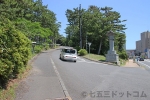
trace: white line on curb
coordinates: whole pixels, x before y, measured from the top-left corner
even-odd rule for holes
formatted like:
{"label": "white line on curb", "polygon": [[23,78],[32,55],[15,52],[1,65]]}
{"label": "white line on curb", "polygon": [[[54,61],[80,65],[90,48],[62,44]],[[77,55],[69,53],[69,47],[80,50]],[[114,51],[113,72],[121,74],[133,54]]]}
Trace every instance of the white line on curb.
{"label": "white line on curb", "polygon": [[57,75],[61,85],[63,89],[64,93],[66,97],[70,97],[70,96],[64,84],[63,80],[62,80],[60,75],[58,71],[56,66],[55,65],[55,64],[52,59],[51,57],[50,59],[52,64],[55,71]]}
{"label": "white line on curb", "polygon": [[150,61],[146,60],[144,61],[150,62]]}
{"label": "white line on curb", "polygon": [[147,65],[141,62],[137,62],[140,63],[148,67],[149,69],[150,67],[150,66]]}

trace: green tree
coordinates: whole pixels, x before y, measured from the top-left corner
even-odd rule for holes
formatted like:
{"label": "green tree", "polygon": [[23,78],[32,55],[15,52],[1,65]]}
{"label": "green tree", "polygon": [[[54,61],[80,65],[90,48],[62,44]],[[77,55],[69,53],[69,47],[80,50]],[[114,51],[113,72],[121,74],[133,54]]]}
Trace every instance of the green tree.
{"label": "green tree", "polygon": [[[25,67],[31,53],[31,41],[35,41],[40,43],[43,44],[51,43],[53,39],[54,40],[57,41],[59,34],[59,28],[61,27],[61,23],[57,21],[55,14],[55,13],[47,8],[47,4],[46,6],[42,4],[42,0],[0,0],[0,26],[1,24],[0,31],[0,58],[1,56],[0,63],[0,79],[9,79],[9,77],[15,73],[19,73],[20,69]],[[42,46],[38,46],[39,52]]]}
{"label": "green tree", "polygon": [[[82,15],[82,37],[83,47],[84,49],[86,45],[86,41],[91,42],[92,42],[91,49],[92,52],[100,54],[100,53],[103,54],[107,53],[107,52],[109,48],[107,32],[111,30],[115,33],[115,45],[117,49],[121,50],[123,48],[122,44],[123,46],[125,43],[125,34],[122,34],[126,28],[124,27],[126,26],[121,23],[127,20],[122,20],[120,19],[121,17],[120,13],[113,11],[113,8],[109,7],[99,7],[91,5],[87,10],[85,9],[81,9]],[[79,30],[79,12],[78,8],[73,8],[73,10],[67,9],[66,14],[69,24],[69,26],[67,26],[65,32],[66,30],[67,38],[65,38],[69,41],[70,40],[75,41],[73,42],[72,46],[76,47],[77,45],[78,47],[80,39]],[[75,46],[74,44],[77,40],[78,43],[75,43]]]}

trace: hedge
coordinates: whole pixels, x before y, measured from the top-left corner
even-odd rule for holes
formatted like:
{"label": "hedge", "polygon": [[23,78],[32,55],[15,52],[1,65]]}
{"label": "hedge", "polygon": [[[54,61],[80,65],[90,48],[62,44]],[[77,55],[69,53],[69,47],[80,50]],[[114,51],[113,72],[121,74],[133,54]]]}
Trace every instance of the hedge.
{"label": "hedge", "polygon": [[8,20],[4,23],[0,23],[0,41],[0,58],[0,80],[6,80],[10,78],[10,76],[17,74],[22,67],[26,67],[28,61],[31,54],[31,41],[20,31],[15,29],[15,26],[14,28],[13,23]]}

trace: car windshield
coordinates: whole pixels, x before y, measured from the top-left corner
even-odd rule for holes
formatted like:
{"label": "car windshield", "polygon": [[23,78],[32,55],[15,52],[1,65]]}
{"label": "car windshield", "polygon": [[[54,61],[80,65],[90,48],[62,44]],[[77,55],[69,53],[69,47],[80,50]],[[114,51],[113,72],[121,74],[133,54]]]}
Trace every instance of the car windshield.
{"label": "car windshield", "polygon": [[65,53],[70,53],[75,54],[75,50],[71,49],[65,49]]}

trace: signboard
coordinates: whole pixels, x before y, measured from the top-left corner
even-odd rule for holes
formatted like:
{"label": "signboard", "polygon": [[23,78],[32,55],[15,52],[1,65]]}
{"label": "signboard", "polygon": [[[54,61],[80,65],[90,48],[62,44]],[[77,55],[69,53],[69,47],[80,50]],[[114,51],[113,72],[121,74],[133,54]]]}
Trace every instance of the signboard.
{"label": "signboard", "polygon": [[91,44],[89,41],[88,45],[90,46]]}
{"label": "signboard", "polygon": [[149,50],[145,49],[145,53],[146,52]]}

